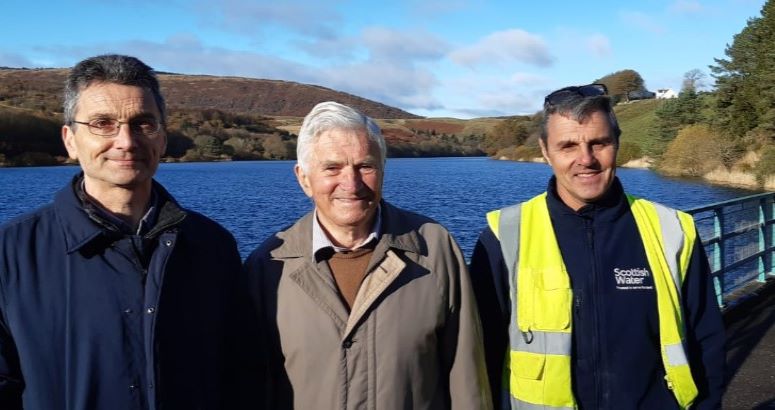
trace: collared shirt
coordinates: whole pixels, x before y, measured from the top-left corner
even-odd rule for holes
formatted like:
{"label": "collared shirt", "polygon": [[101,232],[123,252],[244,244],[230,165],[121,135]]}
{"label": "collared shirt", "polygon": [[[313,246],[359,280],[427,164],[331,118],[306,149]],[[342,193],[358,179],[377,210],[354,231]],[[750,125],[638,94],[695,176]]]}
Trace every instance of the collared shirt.
{"label": "collared shirt", "polygon": [[314,211],[312,225],[312,254],[316,261],[320,261],[319,252],[324,249],[331,249],[335,252],[341,252],[359,249],[369,244],[374,240],[378,240],[381,234],[381,226],[382,222],[381,211],[381,205],[377,205],[376,216],[370,233],[363,242],[352,248],[341,247],[334,245],[320,224],[317,215],[317,210]]}
{"label": "collared shirt", "polygon": [[158,197],[155,190],[152,187],[150,199],[148,203],[148,209],[137,225],[136,229],[128,224],[122,219],[118,217],[104,207],[92,197],[86,193],[85,184],[85,179],[81,178],[78,185],[77,193],[79,197],[84,205],[91,205],[93,210],[99,213],[99,216],[113,225],[119,230],[127,234],[142,235],[148,232],[156,224],[158,215]]}

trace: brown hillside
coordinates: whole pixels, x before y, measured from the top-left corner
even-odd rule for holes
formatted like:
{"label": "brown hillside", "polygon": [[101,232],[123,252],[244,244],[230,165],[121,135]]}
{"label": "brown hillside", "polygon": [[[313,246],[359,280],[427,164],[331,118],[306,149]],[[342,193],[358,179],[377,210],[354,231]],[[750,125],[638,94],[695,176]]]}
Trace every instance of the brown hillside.
{"label": "brown hillside", "polygon": [[411,120],[405,122],[405,126],[418,130],[431,130],[437,133],[457,134],[463,132],[465,125],[461,122],[455,123],[438,119],[422,119],[420,120]]}
{"label": "brown hillside", "polygon": [[[291,82],[272,80],[194,75],[160,74],[159,79],[168,104],[172,108],[201,110],[206,109],[216,109],[227,112],[256,114],[270,116],[305,116],[316,103],[330,100],[337,101],[357,108],[373,118],[407,119],[420,117],[397,108],[356,96],[322,87]],[[62,86],[68,69],[0,69],[0,102],[7,105],[46,111],[61,111]]]}

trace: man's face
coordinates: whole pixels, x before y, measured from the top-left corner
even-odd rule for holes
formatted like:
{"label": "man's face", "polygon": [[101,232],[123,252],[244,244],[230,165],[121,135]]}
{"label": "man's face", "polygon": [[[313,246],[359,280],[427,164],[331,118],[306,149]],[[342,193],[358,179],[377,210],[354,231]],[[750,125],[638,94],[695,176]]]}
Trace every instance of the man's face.
{"label": "man's face", "polygon": [[556,177],[558,194],[565,204],[576,210],[601,198],[607,191],[614,180],[617,148],[606,113],[597,110],[580,123],[574,120],[559,114],[551,115],[547,123],[547,142],[540,141],[542,152],[547,161],[551,166]]}
{"label": "man's face", "polygon": [[[166,147],[166,135],[163,129],[151,136],[130,132],[129,124],[122,124],[117,135],[112,137],[93,135],[86,124],[76,124],[72,126],[63,126],[62,137],[70,158],[78,160],[85,176],[85,185],[88,193],[96,198],[113,188],[119,187],[132,190],[149,186],[157,168],[160,158]],[[160,112],[150,91],[140,87],[108,83],[97,83],[89,86],[81,92],[76,108],[75,121],[86,122],[98,119],[115,120],[123,122],[151,118],[160,121]]]}
{"label": "man's face", "polygon": [[381,195],[383,172],[379,149],[376,144],[370,143],[365,130],[332,129],[321,134],[311,148],[309,156],[306,160],[306,172],[297,164],[295,170],[299,183],[306,194],[314,201],[320,223],[330,233],[355,229],[362,233],[370,231]]}

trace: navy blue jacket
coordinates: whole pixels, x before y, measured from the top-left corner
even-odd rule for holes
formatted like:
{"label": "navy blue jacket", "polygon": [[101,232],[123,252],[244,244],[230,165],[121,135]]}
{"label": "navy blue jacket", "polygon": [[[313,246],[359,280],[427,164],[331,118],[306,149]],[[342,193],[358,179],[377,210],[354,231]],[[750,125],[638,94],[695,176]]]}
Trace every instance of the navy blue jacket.
{"label": "navy blue jacket", "polygon": [[[660,354],[657,305],[652,275],[646,276],[643,283],[637,286],[624,283],[622,271],[637,269],[650,269],[639,233],[620,183],[615,180],[609,193],[599,202],[574,211],[565,205],[557,195],[555,178],[549,184],[547,200],[550,215],[563,259],[568,271],[574,296],[573,324],[572,370],[573,392],[581,409],[671,409],[679,407],[663,378],[665,374]],[[691,368],[700,393],[693,408],[704,409],[719,408],[723,391],[724,341],[723,325],[713,289],[707,258],[698,237],[693,250],[689,268],[682,289],[682,300],[687,330],[687,350]],[[504,357],[508,344],[508,324],[510,316],[508,275],[497,238],[490,229],[485,228],[476,244],[471,261],[471,273],[483,326],[489,375],[494,397],[501,397]]]}
{"label": "navy blue jacket", "polygon": [[158,211],[157,224],[141,237],[122,232],[85,206],[76,194],[79,177],[61,190],[51,204],[0,226],[0,409],[228,409],[251,405],[248,386],[256,390],[258,363],[255,323],[242,280],[240,259],[233,236],[214,222],[197,213],[181,209],[162,187],[154,182]]}

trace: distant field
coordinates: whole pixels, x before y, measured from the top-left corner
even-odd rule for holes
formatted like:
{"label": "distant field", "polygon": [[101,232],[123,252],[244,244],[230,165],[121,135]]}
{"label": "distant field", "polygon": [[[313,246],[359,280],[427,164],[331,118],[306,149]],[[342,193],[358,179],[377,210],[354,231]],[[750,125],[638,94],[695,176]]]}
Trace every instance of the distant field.
{"label": "distant field", "polygon": [[[451,134],[463,136],[470,135],[483,135],[489,133],[502,120],[497,118],[481,118],[466,120],[451,118],[426,118],[422,119],[378,119],[376,120],[380,127],[384,129],[398,129],[410,133],[412,129],[419,131],[428,131],[432,130],[439,134]],[[281,129],[297,134],[301,125],[303,117],[293,117],[279,116],[273,118],[273,125]]]}
{"label": "distant field", "polygon": [[617,105],[614,110],[622,130],[621,140],[630,142],[639,145],[644,153],[651,153],[655,149],[653,136],[655,133],[654,127],[656,118],[655,111],[664,100],[651,99],[622,104]]}

